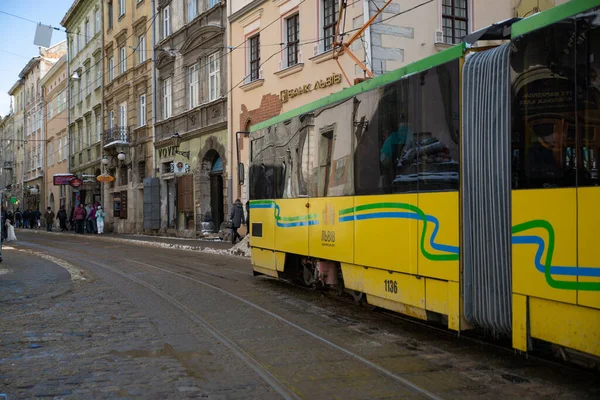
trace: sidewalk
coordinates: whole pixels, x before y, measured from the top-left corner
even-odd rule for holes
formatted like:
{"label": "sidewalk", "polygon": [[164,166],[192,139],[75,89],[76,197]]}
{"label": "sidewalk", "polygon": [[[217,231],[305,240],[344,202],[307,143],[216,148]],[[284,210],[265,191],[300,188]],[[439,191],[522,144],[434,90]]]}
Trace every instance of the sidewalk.
{"label": "sidewalk", "polygon": [[44,229],[26,229],[20,228],[16,230],[17,239],[21,235],[34,234],[61,235],[91,238],[101,240],[125,242],[130,242],[131,244],[144,245],[155,247],[204,252],[216,254],[240,256],[250,257],[247,241],[239,242],[234,246],[229,242],[210,240],[168,237],[137,234],[128,234],[108,233],[100,235],[96,234],[75,234],[74,231],[62,232],[56,229],[52,232],[48,232]]}

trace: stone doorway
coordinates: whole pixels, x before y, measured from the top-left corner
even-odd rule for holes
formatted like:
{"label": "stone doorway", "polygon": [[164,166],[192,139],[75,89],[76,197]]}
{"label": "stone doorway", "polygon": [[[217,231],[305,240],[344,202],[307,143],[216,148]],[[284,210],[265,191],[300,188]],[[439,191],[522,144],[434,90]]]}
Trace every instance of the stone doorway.
{"label": "stone doorway", "polygon": [[219,153],[215,149],[210,149],[205,154],[202,160],[200,171],[199,183],[199,204],[202,215],[202,222],[204,222],[202,230],[206,230],[210,225],[212,232],[218,232],[221,224],[224,220],[224,193],[223,170],[223,161]]}

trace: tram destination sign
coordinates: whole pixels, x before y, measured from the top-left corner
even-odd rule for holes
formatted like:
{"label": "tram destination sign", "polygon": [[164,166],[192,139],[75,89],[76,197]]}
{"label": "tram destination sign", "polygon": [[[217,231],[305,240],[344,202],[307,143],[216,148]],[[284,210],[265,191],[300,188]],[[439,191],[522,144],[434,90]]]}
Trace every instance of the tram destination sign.
{"label": "tram destination sign", "polygon": [[280,99],[282,103],[286,103],[290,99],[312,91],[329,87],[338,84],[342,83],[342,78],[341,74],[333,74],[325,79],[319,79],[312,83],[305,84],[295,88],[282,90],[280,93]]}

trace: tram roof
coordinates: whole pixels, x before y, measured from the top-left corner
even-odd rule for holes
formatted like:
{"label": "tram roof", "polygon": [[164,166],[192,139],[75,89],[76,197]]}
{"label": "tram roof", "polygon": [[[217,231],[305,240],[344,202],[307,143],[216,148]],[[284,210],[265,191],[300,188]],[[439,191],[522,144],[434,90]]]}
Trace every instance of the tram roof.
{"label": "tram roof", "polygon": [[551,8],[545,11],[531,15],[514,24],[511,31],[511,37],[514,38],[533,31],[542,28],[590,9],[596,7],[600,6],[600,0],[573,0],[568,2]]}
{"label": "tram roof", "polygon": [[414,62],[398,69],[352,86],[312,102],[291,110],[265,121],[251,126],[250,131],[254,132],[264,128],[306,113],[319,108],[324,107],[329,105],[351,97],[363,92],[371,90],[398,80],[406,76],[424,71],[445,63],[462,57],[466,48],[466,43],[461,43],[433,55]]}
{"label": "tram roof", "polygon": [[[306,113],[319,108],[324,107],[359,94],[398,80],[406,76],[426,70],[453,60],[462,57],[466,49],[466,43],[461,43],[443,51],[412,63],[393,71],[344,89],[340,91],[289,111],[265,121],[251,126],[250,131],[255,132],[264,128]],[[539,13],[533,15],[513,24],[511,28],[511,37],[514,38],[557,22],[600,5],[600,0],[573,0]]]}

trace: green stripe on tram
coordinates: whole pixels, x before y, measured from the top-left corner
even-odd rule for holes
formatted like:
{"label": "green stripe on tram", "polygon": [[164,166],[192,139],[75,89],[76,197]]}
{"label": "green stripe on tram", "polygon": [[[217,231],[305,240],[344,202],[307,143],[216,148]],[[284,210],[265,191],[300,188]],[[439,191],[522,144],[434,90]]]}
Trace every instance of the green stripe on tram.
{"label": "green stripe on tram", "polygon": [[550,25],[595,7],[600,6],[600,0],[573,0],[568,2],[551,8],[547,10],[524,19],[512,25],[511,32],[511,37],[514,38],[533,31]]}
{"label": "green stripe on tram", "polygon": [[250,132],[254,132],[309,112],[344,100],[356,95],[379,87],[398,80],[408,75],[424,71],[462,57],[466,48],[466,44],[462,43],[420,60],[419,60],[393,71],[342,90],[320,99],[284,113],[265,121],[251,126]]}

